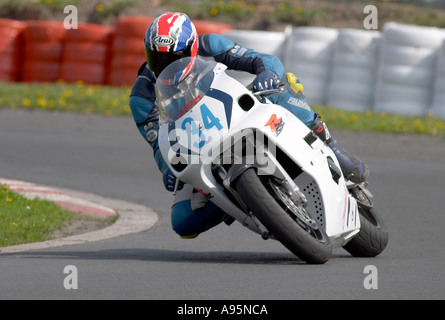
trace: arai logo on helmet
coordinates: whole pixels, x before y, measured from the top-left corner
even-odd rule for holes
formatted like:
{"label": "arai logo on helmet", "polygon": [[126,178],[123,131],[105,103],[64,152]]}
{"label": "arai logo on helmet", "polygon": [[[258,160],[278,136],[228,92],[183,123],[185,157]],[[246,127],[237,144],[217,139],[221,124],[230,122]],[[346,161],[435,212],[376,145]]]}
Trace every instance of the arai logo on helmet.
{"label": "arai logo on helmet", "polygon": [[154,45],[159,46],[169,46],[174,44],[174,40],[172,37],[166,36],[158,36],[154,38],[152,42],[153,42]]}

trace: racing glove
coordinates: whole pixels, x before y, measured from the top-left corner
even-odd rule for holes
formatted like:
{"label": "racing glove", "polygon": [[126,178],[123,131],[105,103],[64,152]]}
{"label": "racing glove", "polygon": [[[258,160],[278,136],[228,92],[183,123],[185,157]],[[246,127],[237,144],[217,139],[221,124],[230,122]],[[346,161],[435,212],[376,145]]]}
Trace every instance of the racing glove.
{"label": "racing glove", "polygon": [[279,80],[278,76],[274,73],[270,71],[264,71],[257,75],[257,76],[254,80],[253,84],[253,88],[255,92],[267,90],[274,89],[278,88]]}
{"label": "racing glove", "polygon": [[174,192],[177,178],[176,177],[171,171],[168,167],[164,172],[163,175],[163,182],[165,187],[167,191],[172,192]]}

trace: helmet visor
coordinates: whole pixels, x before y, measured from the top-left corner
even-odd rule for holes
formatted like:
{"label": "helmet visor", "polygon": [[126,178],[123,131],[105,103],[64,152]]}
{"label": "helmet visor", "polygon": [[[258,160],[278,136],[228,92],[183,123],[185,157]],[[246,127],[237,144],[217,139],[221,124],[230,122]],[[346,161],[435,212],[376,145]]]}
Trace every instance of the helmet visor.
{"label": "helmet visor", "polygon": [[190,56],[190,50],[185,49],[185,50],[173,52],[159,52],[155,50],[147,50],[146,51],[148,67],[153,71],[157,78],[163,70],[169,65],[173,62],[182,58]]}

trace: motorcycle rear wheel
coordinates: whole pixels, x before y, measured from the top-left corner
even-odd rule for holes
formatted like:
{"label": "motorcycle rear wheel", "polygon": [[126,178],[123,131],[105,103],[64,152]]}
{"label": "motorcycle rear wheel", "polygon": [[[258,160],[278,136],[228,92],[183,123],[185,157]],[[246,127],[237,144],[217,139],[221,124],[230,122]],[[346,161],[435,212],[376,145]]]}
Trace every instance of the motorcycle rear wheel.
{"label": "motorcycle rear wheel", "polygon": [[271,188],[266,187],[269,182],[267,178],[262,181],[259,177],[254,169],[250,168],[243,173],[235,183],[235,188],[249,209],[277,240],[298,257],[307,263],[312,264],[322,264],[328,261],[331,257],[333,248],[324,230],[314,220],[309,223],[305,222],[297,216],[291,214],[284,209],[289,205],[289,199],[284,204]]}

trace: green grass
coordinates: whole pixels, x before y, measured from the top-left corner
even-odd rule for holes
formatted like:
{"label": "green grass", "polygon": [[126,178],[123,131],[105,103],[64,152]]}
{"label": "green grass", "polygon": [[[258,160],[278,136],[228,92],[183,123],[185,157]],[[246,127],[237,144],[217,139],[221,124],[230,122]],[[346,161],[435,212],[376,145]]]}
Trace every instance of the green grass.
{"label": "green grass", "polygon": [[33,109],[48,110],[56,110],[69,112],[94,113],[112,115],[128,115],[131,113],[128,100],[131,88],[88,85],[80,81],[74,84],[68,84],[60,82],[54,83],[32,83],[28,84],[22,83],[0,83],[0,107]]}
{"label": "green grass", "polygon": [[363,112],[354,112],[331,108],[321,107],[315,107],[314,110],[322,115],[329,128],[334,129],[357,131],[370,131],[390,133],[427,135],[434,136],[445,136],[445,119],[434,118],[429,111],[426,116],[420,117],[408,116],[396,114],[381,113],[377,113],[369,111]]}
{"label": "green grass", "polygon": [[[91,114],[91,113],[111,115],[132,115],[128,102],[131,89],[127,87],[94,86],[85,84],[81,82],[74,84],[59,83],[50,84],[0,83],[0,108],[13,108],[48,110],[55,110]],[[331,129],[336,129],[362,131],[373,131],[391,133],[418,134],[436,136],[445,136],[445,119],[434,118],[430,113],[423,117],[404,116],[395,114],[377,113],[369,111],[359,113],[324,107],[314,107],[314,110],[320,114]]]}
{"label": "green grass", "polygon": [[37,242],[48,240],[54,231],[61,228],[66,223],[70,223],[76,214],[62,209],[52,202],[35,199],[30,200],[14,192],[11,192],[9,188],[5,186],[0,186],[0,247],[15,245],[24,243]]}

